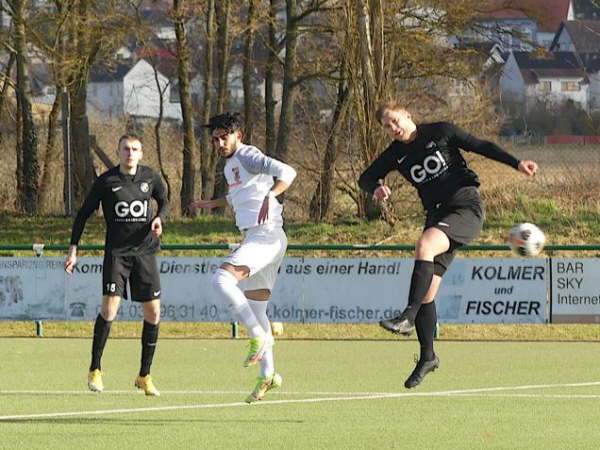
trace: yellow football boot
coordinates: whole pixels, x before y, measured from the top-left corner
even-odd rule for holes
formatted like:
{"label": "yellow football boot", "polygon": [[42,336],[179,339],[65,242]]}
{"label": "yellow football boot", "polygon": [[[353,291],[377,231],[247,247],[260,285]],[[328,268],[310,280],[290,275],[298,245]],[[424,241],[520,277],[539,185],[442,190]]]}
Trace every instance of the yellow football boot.
{"label": "yellow football boot", "polygon": [[150,396],[160,396],[160,393],[154,384],[151,375],[147,375],[143,377],[139,376],[136,379],[134,384],[136,388],[144,390],[145,395]]}
{"label": "yellow football boot", "polygon": [[95,392],[102,392],[104,388],[103,383],[102,377],[102,373],[98,368],[89,372],[88,375],[87,382],[89,390]]}
{"label": "yellow football boot", "polygon": [[269,377],[258,377],[256,385],[254,389],[251,393],[245,400],[245,402],[250,404],[258,401],[263,399],[265,394],[269,391],[277,388],[281,387],[282,383],[282,378],[277,372],[273,376]]}

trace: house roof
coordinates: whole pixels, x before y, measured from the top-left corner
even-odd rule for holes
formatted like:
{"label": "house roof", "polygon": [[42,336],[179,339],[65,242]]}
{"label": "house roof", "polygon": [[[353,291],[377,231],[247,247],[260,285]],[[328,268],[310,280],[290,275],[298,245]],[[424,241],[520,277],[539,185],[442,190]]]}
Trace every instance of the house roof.
{"label": "house roof", "polygon": [[569,52],[561,52],[547,53],[543,56],[533,52],[513,52],[516,62],[526,84],[537,84],[540,78],[571,78],[582,79],[586,84],[589,80],[578,60],[576,54]]}
{"label": "house roof", "polygon": [[513,54],[519,67],[523,69],[582,69],[575,53],[571,52],[547,52],[542,55],[536,52],[518,52],[513,52]]}
{"label": "house roof", "polygon": [[588,20],[575,20],[563,22],[560,26],[552,43],[551,48],[556,44],[559,36],[563,31],[567,31],[575,47],[575,50],[579,53],[600,52],[600,21]]}
{"label": "house roof", "polygon": [[462,50],[469,50],[469,49],[489,55],[495,47],[500,47],[496,42],[488,41],[460,41],[455,47]]}
{"label": "house roof", "polygon": [[90,71],[90,82],[111,82],[115,81],[122,80],[125,76],[132,68],[132,64],[119,64],[113,67],[103,67],[93,66]]}
{"label": "house roof", "polygon": [[496,19],[532,19],[537,21],[539,30],[553,32],[557,30],[562,22],[567,20],[571,0],[489,0],[481,10],[482,17]]}
{"label": "house roof", "polygon": [[600,72],[600,52],[596,52],[592,53],[586,53],[578,54],[586,71],[590,73]]}
{"label": "house roof", "polygon": [[600,20],[600,8],[597,3],[593,3],[597,0],[573,0],[574,15],[576,19],[596,20]]}

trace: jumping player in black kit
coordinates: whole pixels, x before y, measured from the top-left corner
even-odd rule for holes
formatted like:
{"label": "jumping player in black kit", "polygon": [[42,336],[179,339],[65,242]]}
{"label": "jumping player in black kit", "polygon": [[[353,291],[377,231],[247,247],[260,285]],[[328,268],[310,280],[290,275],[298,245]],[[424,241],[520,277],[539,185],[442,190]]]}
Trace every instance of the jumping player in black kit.
{"label": "jumping player in black kit", "polygon": [[[142,302],[144,319],[142,335],[141,371],[135,380],[135,387],[144,390],[146,395],[156,396],[160,395],[150,376],[150,368],[158,338],[161,288],[155,254],[160,250],[159,238],[162,233],[162,222],[168,211],[168,202],[165,187],[159,175],[150,167],[139,165],[143,154],[141,139],[134,135],[124,135],[119,139],[118,148],[120,164],[104,173],[97,178],[74,221],[69,252],[65,262],[65,271],[71,274],[77,260],[77,246],[88,218],[101,203],[106,224],[105,251],[103,265],[103,297],[101,311],[95,320],[91,363],[88,375],[88,386],[91,391],[103,392],[101,365],[101,358],[110,330],[111,325],[117,314],[121,298],[126,295],[126,284],[129,279],[132,300]],[[152,210],[152,198],[157,201],[158,209],[156,216]]]}
{"label": "jumping player in black kit", "polygon": [[463,149],[506,164],[532,177],[539,168],[534,161],[520,161],[504,151],[494,143],[476,138],[451,123],[444,122],[415,125],[410,112],[394,101],[382,105],[376,113],[376,118],[393,140],[389,146],[367,169],[360,177],[359,186],[380,201],[385,201],[391,193],[390,188],[381,182],[390,171],[396,170],[416,188],[427,214],[423,232],[417,241],[415,251],[415,262],[408,294],[408,305],[399,317],[379,322],[381,326],[389,332],[407,334],[416,328],[420,349],[420,357],[415,368],[405,382],[405,388],[415,388],[428,373],[438,368],[440,361],[433,348],[434,335],[437,318],[434,300],[443,275],[454,258],[456,249],[472,241],[481,231],[484,218],[484,207],[478,191],[479,181],[477,175],[468,167],[459,150]]}

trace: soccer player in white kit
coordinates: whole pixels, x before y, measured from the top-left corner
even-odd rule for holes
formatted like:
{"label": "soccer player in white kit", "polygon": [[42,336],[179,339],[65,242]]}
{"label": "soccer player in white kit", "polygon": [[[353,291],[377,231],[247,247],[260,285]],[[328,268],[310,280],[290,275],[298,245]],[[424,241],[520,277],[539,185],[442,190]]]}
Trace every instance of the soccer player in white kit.
{"label": "soccer player in white kit", "polygon": [[[260,362],[260,372],[255,388],[245,401],[249,404],[262,399],[269,390],[280,387],[282,382],[281,376],[275,372],[273,352],[274,339],[267,313],[268,301],[275,283],[278,271],[287,247],[287,237],[283,230],[282,207],[276,197],[289,188],[297,172],[287,164],[267,156],[257,148],[242,142],[243,137],[241,116],[236,113],[225,113],[211,118],[208,125],[214,142],[221,156],[226,159],[224,173],[228,186],[227,196],[211,200],[201,200],[190,204],[191,208],[213,208],[231,205],[235,213],[236,224],[244,237],[242,244],[228,256],[212,277],[212,284],[217,294],[232,307],[241,323],[245,326],[250,337],[248,354],[244,362],[245,368]],[[243,291],[237,284],[244,280]]]}

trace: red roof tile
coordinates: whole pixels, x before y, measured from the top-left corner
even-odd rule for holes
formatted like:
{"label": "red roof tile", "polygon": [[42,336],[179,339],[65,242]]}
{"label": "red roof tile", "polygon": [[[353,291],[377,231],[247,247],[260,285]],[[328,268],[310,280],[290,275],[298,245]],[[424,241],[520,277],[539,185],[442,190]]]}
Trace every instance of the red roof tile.
{"label": "red roof tile", "polygon": [[481,12],[484,17],[497,19],[526,18],[530,18],[538,21],[538,26],[541,31],[549,31],[553,32],[558,29],[562,21],[566,21],[571,0],[488,0],[481,8]]}

